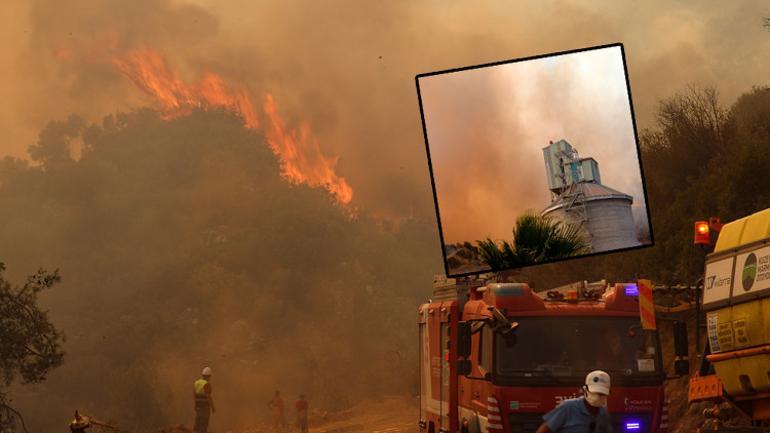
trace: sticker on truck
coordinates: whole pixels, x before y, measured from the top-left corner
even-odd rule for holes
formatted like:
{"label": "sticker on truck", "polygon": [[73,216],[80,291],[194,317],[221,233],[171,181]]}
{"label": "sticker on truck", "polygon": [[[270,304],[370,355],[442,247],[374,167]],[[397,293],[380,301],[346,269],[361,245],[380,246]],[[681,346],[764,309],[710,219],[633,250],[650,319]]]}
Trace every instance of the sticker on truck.
{"label": "sticker on truck", "polygon": [[736,264],[733,278],[734,283],[733,298],[747,294],[755,294],[770,289],[770,247],[764,247],[746,253],[740,254],[736,257]]}
{"label": "sticker on truck", "polygon": [[707,316],[707,329],[709,340],[710,348],[712,353],[716,353],[721,351],[721,347],[720,347],[717,333],[718,321],[718,313],[709,313]]}
{"label": "sticker on truck", "polygon": [[706,271],[704,283],[703,305],[706,306],[720,302],[727,302],[730,297],[733,278],[733,265],[734,257],[729,257],[724,259],[712,262],[706,264]]}
{"label": "sticker on truck", "polygon": [[655,359],[645,358],[643,359],[638,359],[637,362],[638,371],[641,372],[654,372],[655,370]]}
{"label": "sticker on truck", "polygon": [[717,325],[717,336],[720,348],[724,351],[728,351],[734,349],[733,337],[733,333],[732,322],[722,322]]}
{"label": "sticker on truck", "polygon": [[733,321],[733,328],[735,336],[735,341],[737,345],[742,346],[749,344],[747,329],[748,318],[740,318]]}

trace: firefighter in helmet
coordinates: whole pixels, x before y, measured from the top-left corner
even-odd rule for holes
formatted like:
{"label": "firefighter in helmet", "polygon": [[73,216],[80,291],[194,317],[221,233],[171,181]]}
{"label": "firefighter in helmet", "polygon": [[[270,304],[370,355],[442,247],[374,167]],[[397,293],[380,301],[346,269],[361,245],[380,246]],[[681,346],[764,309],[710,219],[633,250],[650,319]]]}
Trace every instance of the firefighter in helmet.
{"label": "firefighter in helmet", "polygon": [[194,382],[195,423],[194,424],[194,433],[207,433],[210,416],[210,414],[216,411],[212,396],[212,391],[210,382],[211,374],[211,367],[205,367],[202,371],[201,378]]}

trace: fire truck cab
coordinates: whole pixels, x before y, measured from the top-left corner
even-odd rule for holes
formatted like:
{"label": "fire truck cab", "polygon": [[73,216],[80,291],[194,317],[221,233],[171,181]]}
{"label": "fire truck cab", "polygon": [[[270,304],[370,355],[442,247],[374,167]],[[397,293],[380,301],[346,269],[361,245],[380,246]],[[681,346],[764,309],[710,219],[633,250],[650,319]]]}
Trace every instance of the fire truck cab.
{"label": "fire truck cab", "polygon": [[419,425],[421,433],[533,433],[542,422],[542,416],[563,400],[582,396],[581,387],[587,373],[598,368],[611,374],[612,387],[607,406],[613,418],[613,433],[660,433],[666,430],[666,421],[663,383],[665,378],[657,332],[641,329],[636,284],[581,284],[540,293],[533,292],[526,283],[497,283],[491,278],[457,280],[438,277],[434,282],[434,298],[419,307],[420,366],[421,388]]}

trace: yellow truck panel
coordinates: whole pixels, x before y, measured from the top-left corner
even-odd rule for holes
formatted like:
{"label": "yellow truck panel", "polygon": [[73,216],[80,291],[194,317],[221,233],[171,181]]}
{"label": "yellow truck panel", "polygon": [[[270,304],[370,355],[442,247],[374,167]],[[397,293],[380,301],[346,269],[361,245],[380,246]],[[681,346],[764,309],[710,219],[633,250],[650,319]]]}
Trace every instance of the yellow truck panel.
{"label": "yellow truck panel", "polygon": [[[706,258],[702,307],[706,310],[708,340],[711,354],[706,357],[712,364],[726,394],[730,396],[734,403],[756,420],[770,418],[770,208],[723,225],[713,252]],[[696,389],[692,390],[691,401],[699,401],[715,393],[705,382],[693,381]]]}
{"label": "yellow truck panel", "polygon": [[742,245],[741,241],[746,223],[749,217],[745,217],[726,224],[722,227],[713,252],[716,253],[730,249]]}
{"label": "yellow truck panel", "polygon": [[767,372],[770,368],[770,346],[763,346],[754,348],[709,355],[708,360],[713,363],[717,375],[722,382],[725,391],[728,395],[735,396],[752,395],[760,393],[770,393],[770,377]]}
{"label": "yellow truck panel", "polygon": [[744,245],[770,237],[770,208],[751,215],[734,221],[724,225],[721,230],[714,251],[715,253],[738,247]]}
{"label": "yellow truck panel", "polygon": [[759,346],[770,343],[770,297],[750,302],[743,303],[718,309],[707,313],[707,331],[712,354],[733,350]]}

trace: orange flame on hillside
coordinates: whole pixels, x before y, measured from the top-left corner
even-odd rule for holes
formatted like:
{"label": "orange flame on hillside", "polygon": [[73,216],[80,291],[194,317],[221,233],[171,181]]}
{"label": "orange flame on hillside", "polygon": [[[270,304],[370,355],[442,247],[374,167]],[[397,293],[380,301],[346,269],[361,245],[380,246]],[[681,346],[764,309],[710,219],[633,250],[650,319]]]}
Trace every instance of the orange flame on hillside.
{"label": "orange flame on hillside", "polygon": [[316,139],[311,134],[308,122],[303,122],[298,130],[287,130],[277,111],[272,95],[267,93],[264,105],[264,109],[268,122],[266,136],[269,145],[273,152],[280,156],[284,176],[292,183],[305,183],[314,187],[322,186],[335,196],[340,203],[348,204],[352,200],[353,190],[344,178],[338,177],[334,170],[338,158],[324,156]]}
{"label": "orange flame on hillside", "polygon": [[[207,72],[197,84],[188,85],[181,81],[171,70],[162,56],[152,49],[147,48],[114,57],[112,63],[138,87],[153,98],[166,120],[189,114],[194,109],[223,108],[238,114],[248,129],[257,129],[260,123],[252,100],[245,91],[237,92],[230,88],[219,75]],[[279,157],[283,176],[289,182],[295,184],[306,184],[312,187],[322,187],[329,191],[339,203],[347,205],[352,201],[353,190],[344,178],[337,175],[334,169],[338,158],[325,156],[322,152],[318,142],[312,135],[308,123],[303,123],[298,130],[288,130],[277,112],[272,95],[268,94],[264,106],[264,112],[268,121],[266,137],[270,149]]]}
{"label": "orange flame on hillside", "polygon": [[243,91],[237,93],[228,88],[217,74],[207,73],[197,84],[190,86],[181,81],[169,68],[164,58],[152,49],[145,49],[132,51],[122,56],[113,57],[113,64],[139,88],[154,98],[156,103],[163,112],[165,118],[169,119],[188,114],[195,108],[224,108],[239,114],[244,121],[245,126],[251,129],[256,129],[259,124],[253,105],[247,94]]}

